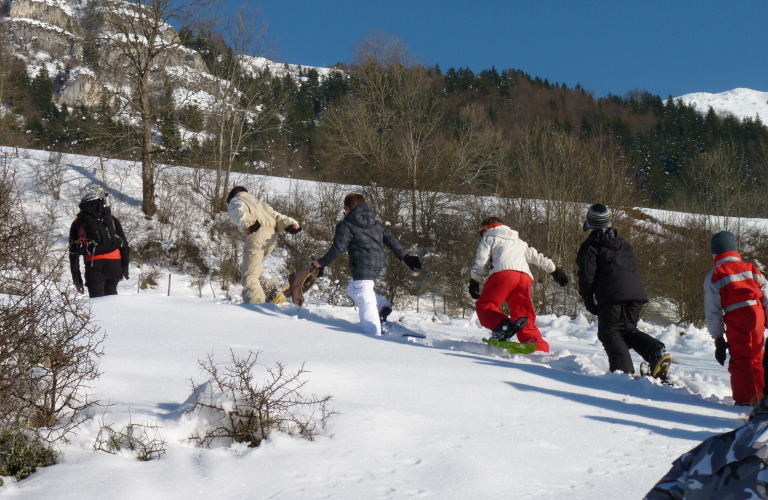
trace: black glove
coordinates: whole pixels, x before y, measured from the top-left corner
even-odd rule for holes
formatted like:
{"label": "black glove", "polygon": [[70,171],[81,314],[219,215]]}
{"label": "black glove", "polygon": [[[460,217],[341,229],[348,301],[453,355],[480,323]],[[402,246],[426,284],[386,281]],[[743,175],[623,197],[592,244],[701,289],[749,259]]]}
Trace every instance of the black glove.
{"label": "black glove", "polygon": [[476,300],[478,300],[479,299],[481,295],[480,290],[480,283],[479,283],[473,279],[470,279],[469,288],[469,293],[472,298]]}
{"label": "black glove", "polygon": [[285,228],[285,231],[290,234],[298,234],[302,229],[301,227],[295,228],[292,226],[290,226]]}
{"label": "black glove", "polygon": [[260,228],[261,227],[261,223],[258,221],[257,221],[252,225],[248,227],[248,228],[251,234],[253,234],[257,232]]}
{"label": "black glove", "polygon": [[569,283],[569,279],[566,273],[560,268],[556,267],[555,271],[552,272],[551,275],[559,286],[564,287]]}
{"label": "black glove", "polygon": [[589,312],[594,315],[598,315],[599,309],[597,305],[594,300],[594,298],[591,294],[589,297],[583,297],[584,304],[588,312]]}
{"label": "black glove", "polygon": [[127,266],[125,267],[124,267],[122,271],[122,275],[125,280],[128,280],[129,278],[129,270]]}
{"label": "black glove", "polygon": [[409,269],[413,271],[413,270],[417,269],[421,270],[422,266],[420,260],[418,256],[412,256],[406,254],[403,259],[403,261]]}
{"label": "black glove", "polygon": [[728,345],[723,335],[714,340],[715,346],[715,358],[721,365],[725,364],[726,357],[726,353],[728,348]]}
{"label": "black glove", "polygon": [[76,289],[78,293],[82,294],[86,293],[85,292],[83,285],[84,284],[75,284]]}

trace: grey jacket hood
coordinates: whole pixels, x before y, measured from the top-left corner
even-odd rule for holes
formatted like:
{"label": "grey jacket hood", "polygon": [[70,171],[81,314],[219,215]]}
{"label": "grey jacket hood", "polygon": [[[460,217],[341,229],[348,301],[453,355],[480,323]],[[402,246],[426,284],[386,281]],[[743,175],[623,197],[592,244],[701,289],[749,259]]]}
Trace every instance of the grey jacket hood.
{"label": "grey jacket hood", "polygon": [[363,202],[354,207],[344,218],[345,221],[365,229],[370,228],[377,224],[374,211],[367,202]]}

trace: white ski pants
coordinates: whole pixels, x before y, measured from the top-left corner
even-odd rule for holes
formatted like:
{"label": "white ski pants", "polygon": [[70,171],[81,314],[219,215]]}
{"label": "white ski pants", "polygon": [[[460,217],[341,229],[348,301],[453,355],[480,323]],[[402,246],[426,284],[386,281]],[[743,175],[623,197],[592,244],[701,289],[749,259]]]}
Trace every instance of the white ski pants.
{"label": "white ski pants", "polygon": [[379,317],[379,311],[384,307],[392,307],[389,302],[374,292],[374,280],[351,280],[347,288],[347,293],[352,299],[358,307],[361,325],[361,329],[364,334],[375,335],[381,335],[381,325]]}

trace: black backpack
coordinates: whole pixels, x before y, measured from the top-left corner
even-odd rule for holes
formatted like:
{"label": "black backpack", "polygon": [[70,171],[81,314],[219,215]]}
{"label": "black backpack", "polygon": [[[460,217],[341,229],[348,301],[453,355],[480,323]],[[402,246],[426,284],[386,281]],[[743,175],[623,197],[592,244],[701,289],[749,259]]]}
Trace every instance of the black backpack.
{"label": "black backpack", "polygon": [[104,207],[100,199],[96,202],[80,203],[81,212],[77,215],[80,225],[79,235],[80,237],[80,253],[92,255],[109,253],[123,246],[123,240],[117,235],[114,220],[109,207]]}

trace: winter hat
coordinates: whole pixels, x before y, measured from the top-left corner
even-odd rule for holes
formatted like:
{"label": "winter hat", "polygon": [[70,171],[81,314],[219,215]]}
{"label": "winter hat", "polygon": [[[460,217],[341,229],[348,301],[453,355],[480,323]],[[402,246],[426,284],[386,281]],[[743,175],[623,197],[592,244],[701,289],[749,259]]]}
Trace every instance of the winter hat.
{"label": "winter hat", "polygon": [[732,233],[725,230],[714,235],[711,240],[710,247],[710,253],[713,255],[717,255],[725,252],[734,251],[738,251],[738,246],[736,236]]}
{"label": "winter hat", "polygon": [[97,200],[100,199],[98,195],[94,193],[88,193],[81,199],[80,203],[85,203]]}
{"label": "winter hat", "polygon": [[610,227],[611,221],[611,212],[605,205],[597,203],[591,206],[588,210],[586,220],[584,223],[583,228],[584,232],[594,229],[606,228]]}

